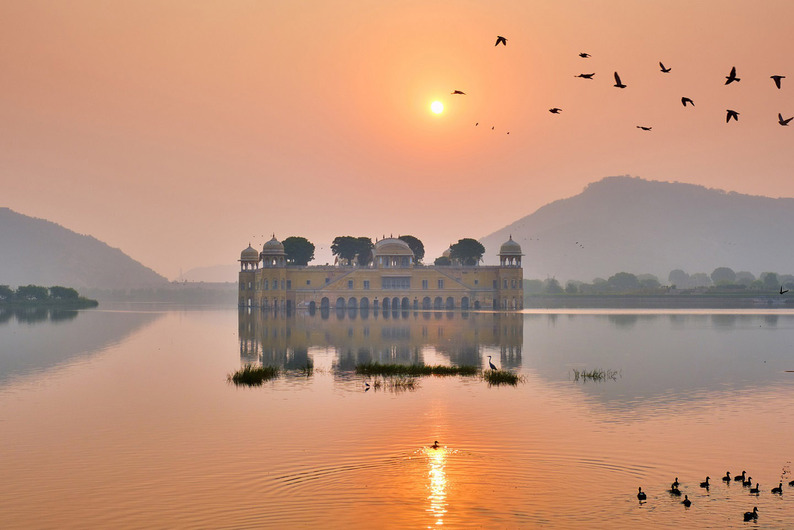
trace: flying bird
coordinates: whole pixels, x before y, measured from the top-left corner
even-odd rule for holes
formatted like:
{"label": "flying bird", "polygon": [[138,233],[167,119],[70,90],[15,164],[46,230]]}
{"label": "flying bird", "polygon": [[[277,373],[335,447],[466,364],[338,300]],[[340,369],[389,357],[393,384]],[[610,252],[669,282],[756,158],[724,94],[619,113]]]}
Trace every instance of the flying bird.
{"label": "flying bird", "polygon": [[587,58],[591,57],[590,53],[582,52],[580,54],[579,52],[579,57],[583,58]]}
{"label": "flying bird", "polygon": [[685,108],[688,102],[690,105],[694,106],[694,101],[687,97],[682,97],[681,100],[682,103]]}
{"label": "flying bird", "polygon": [[736,81],[737,83],[741,79],[736,77],[736,70],[735,66],[733,66],[731,71],[729,75],[730,76],[726,76],[727,81],[726,81],[725,85],[729,84],[732,82]]}
{"label": "flying bird", "polygon": [[558,114],[560,113],[562,109],[555,107],[550,109],[549,108],[549,112],[553,113],[554,114]]}
{"label": "flying bird", "polygon": [[638,126],[640,125],[636,126],[636,127],[641,129],[645,131],[649,131],[653,128],[650,126]]}
{"label": "flying bird", "polygon": [[614,87],[621,88],[626,88],[627,85],[623,84],[621,81],[619,76],[617,72],[614,72],[614,76],[616,83],[617,84],[613,85]]}
{"label": "flying bird", "polygon": [[592,79],[595,74],[596,73],[592,73],[588,74],[580,74],[574,77],[577,77],[587,79]]}
{"label": "flying bird", "polygon": [[778,115],[779,123],[782,126],[787,126],[788,124],[793,118],[784,119],[782,116],[783,115],[779,113]]}
{"label": "flying bird", "polygon": [[780,288],[780,293],[781,295],[787,292],[789,292],[789,289],[785,289],[784,291],[782,284]]}
{"label": "flying bird", "polygon": [[777,75],[772,75],[774,76],[770,76],[774,81],[777,88],[780,89],[781,87],[781,79],[785,78],[785,76]]}
{"label": "flying bird", "polygon": [[666,68],[661,61],[659,63],[661,70],[661,72],[665,73],[669,73],[671,70],[671,68]]}
{"label": "flying bird", "polygon": [[740,114],[736,111],[728,109],[726,119],[726,123],[730,123],[729,122],[732,118],[738,122],[738,116]]}
{"label": "flying bird", "polygon": [[459,90],[455,90],[450,94],[457,95],[465,95],[465,92]]}
{"label": "flying bird", "polygon": [[500,43],[506,46],[507,40],[505,37],[501,36],[497,36],[497,40],[496,41],[495,46],[498,46]]}

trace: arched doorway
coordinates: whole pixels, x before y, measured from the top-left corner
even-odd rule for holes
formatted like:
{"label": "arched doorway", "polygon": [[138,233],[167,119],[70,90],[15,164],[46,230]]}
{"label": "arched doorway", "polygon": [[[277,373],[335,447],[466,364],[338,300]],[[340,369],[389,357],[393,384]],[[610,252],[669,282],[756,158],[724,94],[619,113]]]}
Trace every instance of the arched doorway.
{"label": "arched doorway", "polygon": [[362,297],[360,301],[360,302],[359,306],[361,310],[365,310],[369,308],[369,301],[367,297]]}
{"label": "arched doorway", "polygon": [[454,309],[454,298],[452,297],[447,297],[446,302],[446,309]]}
{"label": "arched doorway", "polygon": [[422,309],[424,310],[428,310],[432,309],[432,303],[431,298],[427,296],[423,298],[422,303]]}
{"label": "arched doorway", "polygon": [[352,297],[348,299],[347,304],[347,308],[350,309],[356,309],[358,305],[357,303],[357,299],[354,297]]}
{"label": "arched doorway", "polygon": [[469,298],[467,297],[463,297],[461,300],[461,309],[464,310],[468,310],[469,308]]}
{"label": "arched doorway", "polygon": [[336,309],[345,309],[345,299],[342,297],[338,297],[336,301]]}
{"label": "arched doorway", "polygon": [[382,305],[383,311],[388,311],[390,308],[390,299],[387,297],[385,297],[382,302]]}
{"label": "arched doorway", "polygon": [[325,297],[324,296],[321,300],[321,304],[320,305],[321,309],[325,310],[329,309],[330,305],[330,303],[329,298]]}
{"label": "arched doorway", "polygon": [[410,309],[410,302],[409,298],[405,297],[404,297],[401,302],[401,309],[406,311]]}
{"label": "arched doorway", "polygon": [[434,300],[434,309],[442,309],[442,307],[443,301],[441,297],[436,297]]}

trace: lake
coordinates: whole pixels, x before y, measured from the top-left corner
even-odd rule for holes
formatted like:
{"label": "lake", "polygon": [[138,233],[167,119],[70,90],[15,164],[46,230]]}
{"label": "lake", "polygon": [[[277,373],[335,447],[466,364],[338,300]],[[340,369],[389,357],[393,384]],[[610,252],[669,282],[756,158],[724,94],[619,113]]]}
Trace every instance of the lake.
{"label": "lake", "polygon": [[[0,526],[4,528],[492,528],[669,528],[794,528],[794,487],[790,486],[794,442],[794,310],[534,310],[517,313],[408,312],[275,315],[229,309],[173,309],[141,306],[68,312],[0,312]],[[523,376],[518,385],[491,386],[479,376],[419,377],[412,388],[354,374],[357,362],[488,366],[488,355],[497,366]],[[226,376],[248,363],[279,366],[282,375],[257,387],[237,387]],[[761,493],[753,496],[738,482],[721,480],[726,471],[749,474]],[[693,506],[686,508],[666,491],[676,476]],[[758,506],[758,521],[745,524],[742,514]],[[580,375],[602,369],[611,376],[597,381]],[[637,501],[637,487],[648,493],[646,503]],[[698,486],[708,475],[712,482],[708,490]],[[782,496],[769,491],[783,481]]]}

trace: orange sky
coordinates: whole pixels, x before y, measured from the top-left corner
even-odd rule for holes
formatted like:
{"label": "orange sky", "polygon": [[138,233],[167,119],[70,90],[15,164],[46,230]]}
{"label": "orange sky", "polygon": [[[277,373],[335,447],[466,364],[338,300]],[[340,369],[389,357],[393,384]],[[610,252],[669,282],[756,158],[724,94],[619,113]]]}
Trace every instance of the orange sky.
{"label": "orange sky", "polygon": [[[556,199],[578,194],[587,183],[612,175],[630,174],[650,179],[688,182],[751,194],[794,197],[790,166],[794,128],[777,125],[777,113],[794,117],[794,39],[785,24],[794,19],[794,1],[742,1],[464,1],[141,1],[132,2],[7,0],[0,5],[0,204],[99,238],[170,278],[193,267],[234,262],[249,241],[260,246],[273,231],[280,238],[300,234],[315,242],[322,262],[335,235],[415,234],[425,242],[429,262],[459,237],[482,237]],[[435,117],[428,108],[435,98],[445,102],[445,113]],[[742,81],[724,87],[725,77],[734,64]],[[725,124],[725,109],[740,111],[740,122]],[[773,74],[788,75],[779,91],[768,77]],[[615,69],[629,88],[612,88]],[[496,34],[509,38],[507,47],[494,47]],[[573,77],[582,72],[597,72],[592,82]],[[697,107],[684,109],[679,100],[686,94]],[[658,61],[673,68],[669,75],[659,72]],[[559,116],[547,112],[553,105],[564,109]],[[652,125],[652,132],[641,132],[635,125]]]}

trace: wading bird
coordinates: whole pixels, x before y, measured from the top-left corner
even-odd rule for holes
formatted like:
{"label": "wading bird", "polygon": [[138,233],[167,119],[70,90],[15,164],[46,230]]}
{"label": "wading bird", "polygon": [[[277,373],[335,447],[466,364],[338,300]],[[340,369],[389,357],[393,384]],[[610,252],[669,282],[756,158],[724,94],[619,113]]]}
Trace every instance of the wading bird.
{"label": "wading bird", "polygon": [[737,82],[741,81],[739,80],[741,79],[736,77],[736,70],[735,66],[733,66],[731,71],[729,75],[730,76],[726,76],[727,81],[726,81],[725,85],[729,84],[735,81]]}
{"label": "wading bird", "polygon": [[495,46],[498,46],[500,43],[506,46],[507,39],[505,37],[501,36],[497,36],[497,40],[496,41]]}
{"label": "wading bird", "polygon": [[614,76],[616,83],[612,86],[619,88],[626,88],[627,85],[623,84],[621,81],[619,76],[617,72],[614,72]]}
{"label": "wading bird", "polygon": [[783,118],[781,113],[780,112],[778,116],[779,122],[779,124],[782,126],[787,126],[788,124],[794,117],[786,119]]}
{"label": "wading bird", "polygon": [[745,512],[744,515],[744,521],[757,520],[758,518],[757,507],[754,507],[752,512]]}
{"label": "wading bird", "polygon": [[781,79],[785,78],[785,76],[777,75],[772,75],[774,76],[770,76],[772,80],[773,79],[776,86],[779,90],[781,87]]}
{"label": "wading bird", "polygon": [[671,70],[671,68],[665,68],[665,67],[662,62],[659,62],[660,68],[661,68],[661,72],[665,73],[669,73]]}
{"label": "wading bird", "polygon": [[491,356],[489,355],[488,357],[489,361],[489,365],[490,369],[496,371],[497,369],[497,368],[491,361]]}
{"label": "wading bird", "polygon": [[732,117],[735,121],[739,122],[738,121],[738,117],[739,113],[736,111],[728,109],[726,119],[726,123],[729,123]]}
{"label": "wading bird", "polygon": [[693,100],[687,97],[682,97],[681,100],[683,106],[686,107],[687,103],[688,103],[693,106],[694,106],[694,104]]}

